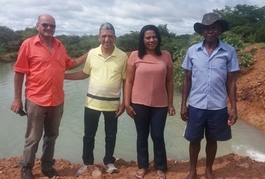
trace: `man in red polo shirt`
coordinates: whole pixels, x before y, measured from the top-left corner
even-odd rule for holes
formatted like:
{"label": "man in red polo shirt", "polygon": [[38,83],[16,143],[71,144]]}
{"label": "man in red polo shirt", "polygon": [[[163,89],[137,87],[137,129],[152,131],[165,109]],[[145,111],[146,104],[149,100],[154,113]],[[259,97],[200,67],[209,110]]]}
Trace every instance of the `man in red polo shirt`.
{"label": "man in red polo shirt", "polygon": [[26,75],[25,88],[25,107],[27,114],[27,128],[25,136],[25,143],[23,156],[19,164],[22,166],[21,177],[23,179],[33,179],[32,168],[34,165],[35,157],[38,147],[38,145],[44,130],[43,145],[43,153],[41,159],[41,169],[43,174],[51,178],[58,175],[57,171],[53,168],[55,161],[53,158],[54,154],[55,141],[59,134],[59,127],[63,112],[64,98],[64,92],[63,88],[64,76],[65,71],[76,67],[85,62],[87,54],[84,55],[74,60],[68,57],[66,50],[62,43],[57,39],[53,37],[56,27],[55,20],[51,15],[43,14],[38,17],[38,22],[36,23],[36,27],[39,33],[35,36],[27,39],[23,42],[20,48],[17,60],[14,67],[15,74],[14,81],[14,100],[11,106],[11,110],[18,114],[20,109],[23,109],[22,98],[22,86],[24,79],[24,75]]}

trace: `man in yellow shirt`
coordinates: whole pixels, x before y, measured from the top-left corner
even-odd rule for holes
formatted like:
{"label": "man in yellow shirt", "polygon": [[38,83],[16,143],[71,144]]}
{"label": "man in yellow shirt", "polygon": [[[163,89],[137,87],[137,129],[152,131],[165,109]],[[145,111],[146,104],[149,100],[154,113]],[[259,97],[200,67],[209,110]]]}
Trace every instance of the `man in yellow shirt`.
{"label": "man in yellow shirt", "polygon": [[69,79],[73,80],[84,79],[90,77],[88,87],[88,91],[85,106],[84,116],[85,132],[83,139],[83,156],[82,156],[84,165],[83,168],[89,165],[94,165],[94,156],[93,152],[95,143],[95,137],[98,125],[100,114],[103,113],[105,122],[105,132],[106,136],[105,141],[105,155],[103,161],[107,173],[113,173],[118,172],[118,169],[114,166],[115,158],[113,157],[116,140],[117,126],[117,119],[124,111],[124,106],[123,97],[121,100],[121,90],[124,83],[126,74],[125,74],[127,59],[126,53],[117,48],[114,44],[116,39],[115,30],[112,24],[106,22],[102,24],[99,30],[98,38],[101,43],[102,44],[98,47],[89,51],[83,70],[81,71],[69,74],[65,74],[65,79]]}

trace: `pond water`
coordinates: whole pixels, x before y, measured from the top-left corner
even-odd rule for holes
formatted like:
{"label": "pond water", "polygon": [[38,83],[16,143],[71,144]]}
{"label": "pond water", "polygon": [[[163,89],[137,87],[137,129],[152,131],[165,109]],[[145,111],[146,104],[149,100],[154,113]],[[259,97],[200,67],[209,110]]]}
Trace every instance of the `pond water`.
{"label": "pond water", "polygon": [[[78,81],[65,81],[65,91],[66,95],[64,113],[60,128],[60,134],[57,140],[55,154],[55,158],[63,158],[75,163],[82,163],[82,148],[83,126],[83,119],[84,103],[87,90],[87,80],[80,80]],[[0,100],[0,129],[1,133],[0,138],[1,143],[0,148],[0,159],[15,156],[19,156],[22,154],[24,142],[24,136],[26,128],[26,116],[22,117],[12,112],[10,108],[13,98],[13,82],[14,74],[12,70],[14,63],[0,65],[0,87],[1,91]],[[233,139],[225,142],[219,142],[217,156],[225,155],[231,153],[235,153],[244,156],[248,156],[257,161],[265,161],[265,133],[239,119],[237,123],[232,128]],[[174,117],[168,117],[165,130],[165,139],[168,158],[172,158],[175,160],[188,160],[188,149],[189,143],[182,137],[185,124],[180,118],[179,114],[180,104],[180,93],[175,91],[174,103],[177,113]],[[117,139],[115,153],[115,157],[122,158],[128,161],[132,160],[136,161],[136,133],[134,124],[132,118],[131,120],[125,112],[119,119]],[[95,162],[101,162],[104,154],[104,125],[103,120],[100,120],[95,145]],[[204,150],[205,143],[203,139],[201,152],[199,157],[205,157]],[[152,148],[152,143],[150,138],[149,147],[151,161],[153,159]],[[39,148],[36,156],[40,158],[42,142],[40,142]]]}

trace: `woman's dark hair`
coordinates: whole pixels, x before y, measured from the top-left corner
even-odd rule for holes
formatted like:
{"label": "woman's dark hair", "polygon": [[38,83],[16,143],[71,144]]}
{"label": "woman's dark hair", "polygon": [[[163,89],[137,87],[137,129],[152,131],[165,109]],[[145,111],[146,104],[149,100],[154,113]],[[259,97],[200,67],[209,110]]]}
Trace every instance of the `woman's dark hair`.
{"label": "woman's dark hair", "polygon": [[145,32],[149,30],[153,30],[155,33],[158,40],[158,42],[157,46],[155,50],[155,54],[159,56],[163,54],[162,53],[160,49],[161,41],[161,37],[159,31],[157,27],[153,25],[145,25],[141,30],[139,35],[138,50],[138,56],[141,60],[145,54],[146,56],[146,48],[144,44],[144,36]]}

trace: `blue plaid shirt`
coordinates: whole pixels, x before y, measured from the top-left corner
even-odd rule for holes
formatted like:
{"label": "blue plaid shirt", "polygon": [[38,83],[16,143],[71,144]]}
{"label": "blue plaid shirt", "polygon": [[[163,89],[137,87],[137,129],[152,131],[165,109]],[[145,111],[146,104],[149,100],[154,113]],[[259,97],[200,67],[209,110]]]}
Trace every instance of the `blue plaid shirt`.
{"label": "blue plaid shirt", "polygon": [[193,45],[189,48],[182,64],[182,67],[187,70],[192,71],[192,78],[190,94],[188,104],[196,108],[202,109],[215,110],[221,109],[227,106],[227,92],[226,87],[227,73],[232,72],[238,71],[239,69],[238,59],[236,53],[235,48],[228,44],[224,43],[219,40],[219,44],[210,57],[203,45],[203,42]]}

